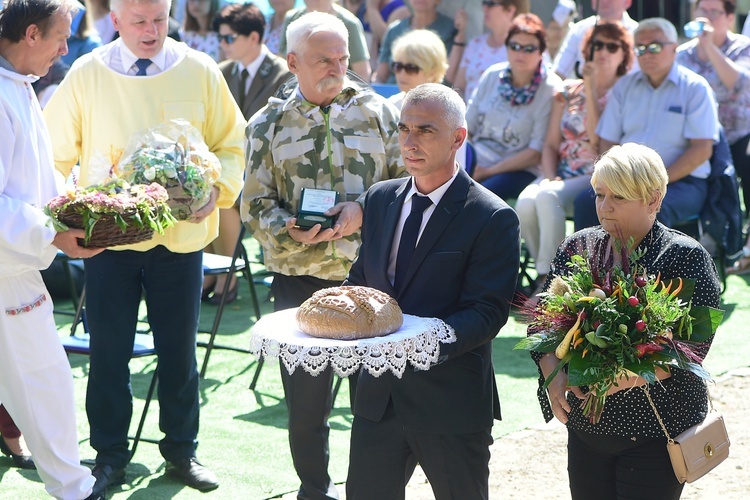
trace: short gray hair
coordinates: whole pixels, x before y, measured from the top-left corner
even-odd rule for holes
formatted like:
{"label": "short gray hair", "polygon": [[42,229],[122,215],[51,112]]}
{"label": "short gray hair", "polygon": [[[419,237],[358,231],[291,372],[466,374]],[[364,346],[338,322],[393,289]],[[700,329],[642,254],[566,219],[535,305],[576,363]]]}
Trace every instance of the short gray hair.
{"label": "short gray hair", "polygon": [[154,4],[159,3],[163,1],[166,1],[168,13],[171,9],[171,0],[110,0],[110,10],[116,14],[120,13],[123,4],[127,2],[130,3],[147,4],[145,3]]}
{"label": "short gray hair", "polygon": [[639,22],[638,25],[633,34],[634,37],[641,32],[647,31],[658,30],[662,32],[667,39],[668,42],[677,43],[678,37],[676,29],[671,22],[663,18],[651,18],[645,19]]}
{"label": "short gray hair", "polygon": [[324,32],[337,34],[348,44],[349,33],[344,23],[335,16],[322,12],[315,11],[304,14],[296,20],[289,24],[286,33],[287,53],[303,53],[307,47],[307,43],[310,37],[318,33]]}
{"label": "short gray hair", "polygon": [[407,92],[402,105],[402,110],[409,105],[413,105],[425,102],[434,102],[440,105],[443,110],[442,114],[450,127],[454,130],[463,127],[465,120],[466,106],[462,98],[452,89],[442,84],[434,83],[424,83]]}

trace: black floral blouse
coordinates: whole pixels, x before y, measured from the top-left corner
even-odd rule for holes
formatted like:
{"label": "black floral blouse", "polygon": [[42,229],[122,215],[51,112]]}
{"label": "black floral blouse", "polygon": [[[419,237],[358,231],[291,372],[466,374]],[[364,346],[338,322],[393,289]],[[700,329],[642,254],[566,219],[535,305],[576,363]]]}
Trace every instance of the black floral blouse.
{"label": "black floral blouse", "polygon": [[[639,263],[645,266],[649,274],[661,273],[661,279],[690,278],[696,281],[693,305],[720,307],[720,284],[714,262],[707,251],[696,241],[680,232],[667,228],[657,221],[637,249],[646,251]],[[568,428],[595,434],[628,437],[660,437],[664,435],[643,390],[638,387],[628,390],[622,390],[608,397],[599,423],[593,424],[583,415],[580,401],[570,392],[567,397],[572,409],[569,415]],[[671,436],[678,434],[703,420],[707,411],[707,390],[702,380],[690,372],[672,368],[670,377],[650,387],[650,394]],[[601,251],[610,243],[610,235],[599,226],[578,231],[565,240],[558,250],[545,286],[545,290],[556,275],[567,275],[570,268],[566,265],[572,254],[602,255]],[[546,392],[542,387],[544,380],[540,369],[538,397],[545,420],[549,422],[554,416]],[[701,347],[699,354],[704,359],[713,340],[713,335]],[[532,356],[537,363],[544,354],[532,352]]]}

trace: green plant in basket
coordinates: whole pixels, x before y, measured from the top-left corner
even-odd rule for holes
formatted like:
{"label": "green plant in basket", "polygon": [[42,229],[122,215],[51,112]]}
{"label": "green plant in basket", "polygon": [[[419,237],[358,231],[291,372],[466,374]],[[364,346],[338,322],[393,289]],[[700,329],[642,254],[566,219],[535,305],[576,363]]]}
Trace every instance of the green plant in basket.
{"label": "green plant in basket", "polygon": [[133,184],[141,184],[158,183],[166,189],[172,214],[178,220],[186,220],[209,201],[212,188],[221,174],[221,165],[215,154],[209,151],[198,130],[187,121],[178,119],[168,121],[134,136],[114,169],[115,175]]}
{"label": "green plant in basket", "polygon": [[162,235],[165,228],[172,226],[176,222],[167,203],[168,195],[163,187],[155,183],[147,185],[132,185],[119,179],[101,185],[97,185],[82,189],[76,189],[52,199],[45,207],[44,211],[51,219],[53,226],[59,231],[64,231],[71,227],[85,229],[84,246],[106,247],[134,243],[150,239],[154,231]]}
{"label": "green plant in basket", "polygon": [[723,311],[705,306],[692,306],[691,301],[695,287],[695,281],[680,278],[664,281],[657,275],[648,275],[638,261],[644,253],[624,253],[623,265],[605,269],[592,268],[590,259],[574,254],[569,263],[572,272],[565,276],[556,276],[531,314],[530,335],[518,342],[515,348],[545,353],[553,352],[560,361],[545,382],[545,389],[560,370],[566,367],[569,386],[589,386],[583,410],[593,423],[598,423],[610,389],[623,379],[638,376],[651,383],[655,383],[657,369],[668,371],[673,368],[687,370],[706,380],[710,374],[701,366],[696,347],[714,334],[723,317]]}

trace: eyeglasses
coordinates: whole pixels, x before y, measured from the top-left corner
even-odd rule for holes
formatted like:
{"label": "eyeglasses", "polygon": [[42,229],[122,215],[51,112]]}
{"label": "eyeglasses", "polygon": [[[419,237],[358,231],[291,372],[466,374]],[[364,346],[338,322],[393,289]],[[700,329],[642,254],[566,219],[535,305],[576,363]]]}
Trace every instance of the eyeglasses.
{"label": "eyeglasses", "polygon": [[398,73],[403,69],[407,74],[412,75],[419,73],[422,69],[420,67],[414,64],[410,63],[403,63],[395,61],[391,63],[391,67],[394,73]]}
{"label": "eyeglasses", "polygon": [[634,51],[637,57],[641,57],[647,52],[651,54],[658,54],[662,52],[664,46],[673,44],[675,42],[652,42],[647,45],[642,44],[634,46]]}
{"label": "eyeglasses", "polygon": [[613,54],[617,52],[621,47],[620,43],[610,42],[603,42],[599,40],[595,40],[592,44],[594,51],[600,51],[605,48],[609,53]]}
{"label": "eyeglasses", "polygon": [[536,45],[531,44],[527,45],[522,45],[515,42],[511,42],[506,45],[509,49],[515,52],[524,52],[528,54],[534,53],[540,49],[540,47]]}
{"label": "eyeglasses", "polygon": [[497,6],[505,6],[505,2],[503,1],[502,1],[483,0],[481,3],[482,6],[490,8]]}
{"label": "eyeglasses", "polygon": [[230,45],[241,35],[237,34],[229,34],[223,35],[219,34],[218,37],[220,42],[224,42]]}
{"label": "eyeglasses", "polygon": [[716,19],[726,14],[726,11],[713,9],[709,10],[705,10],[701,8],[696,8],[695,13],[696,17],[703,17],[707,18],[711,20]]}

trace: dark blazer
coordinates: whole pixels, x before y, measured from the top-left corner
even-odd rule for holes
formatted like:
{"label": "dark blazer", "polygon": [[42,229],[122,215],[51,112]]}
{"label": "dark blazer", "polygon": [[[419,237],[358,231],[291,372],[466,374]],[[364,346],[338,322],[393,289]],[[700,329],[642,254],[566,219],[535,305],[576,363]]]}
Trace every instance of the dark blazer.
{"label": "dark blazer", "polygon": [[[270,53],[262,62],[250,86],[242,110],[243,115],[247,121],[259,110],[267,104],[268,100],[291,74],[289,71],[285,60]],[[222,61],[219,66],[236,101],[239,105],[241,92],[244,90],[240,88],[241,77],[237,61]]]}
{"label": "dark blazer", "polygon": [[501,199],[474,181],[461,169],[433,213],[420,238],[401,292],[397,293],[388,279],[387,271],[395,229],[411,179],[396,179],[376,183],[367,192],[359,256],[353,265],[346,284],[369,286],[388,293],[396,299],[405,314],[441,318],[456,331],[457,342],[441,345],[440,360],[427,371],[416,371],[409,365],[400,380],[388,372],[376,378],[363,371],[359,375],[353,409],[355,415],[380,422],[391,397],[398,418],[405,427],[431,433],[450,434],[478,432],[490,428],[494,417],[500,420],[500,409],[491,356],[491,341],[507,321],[519,267],[519,221],[515,212]]}

